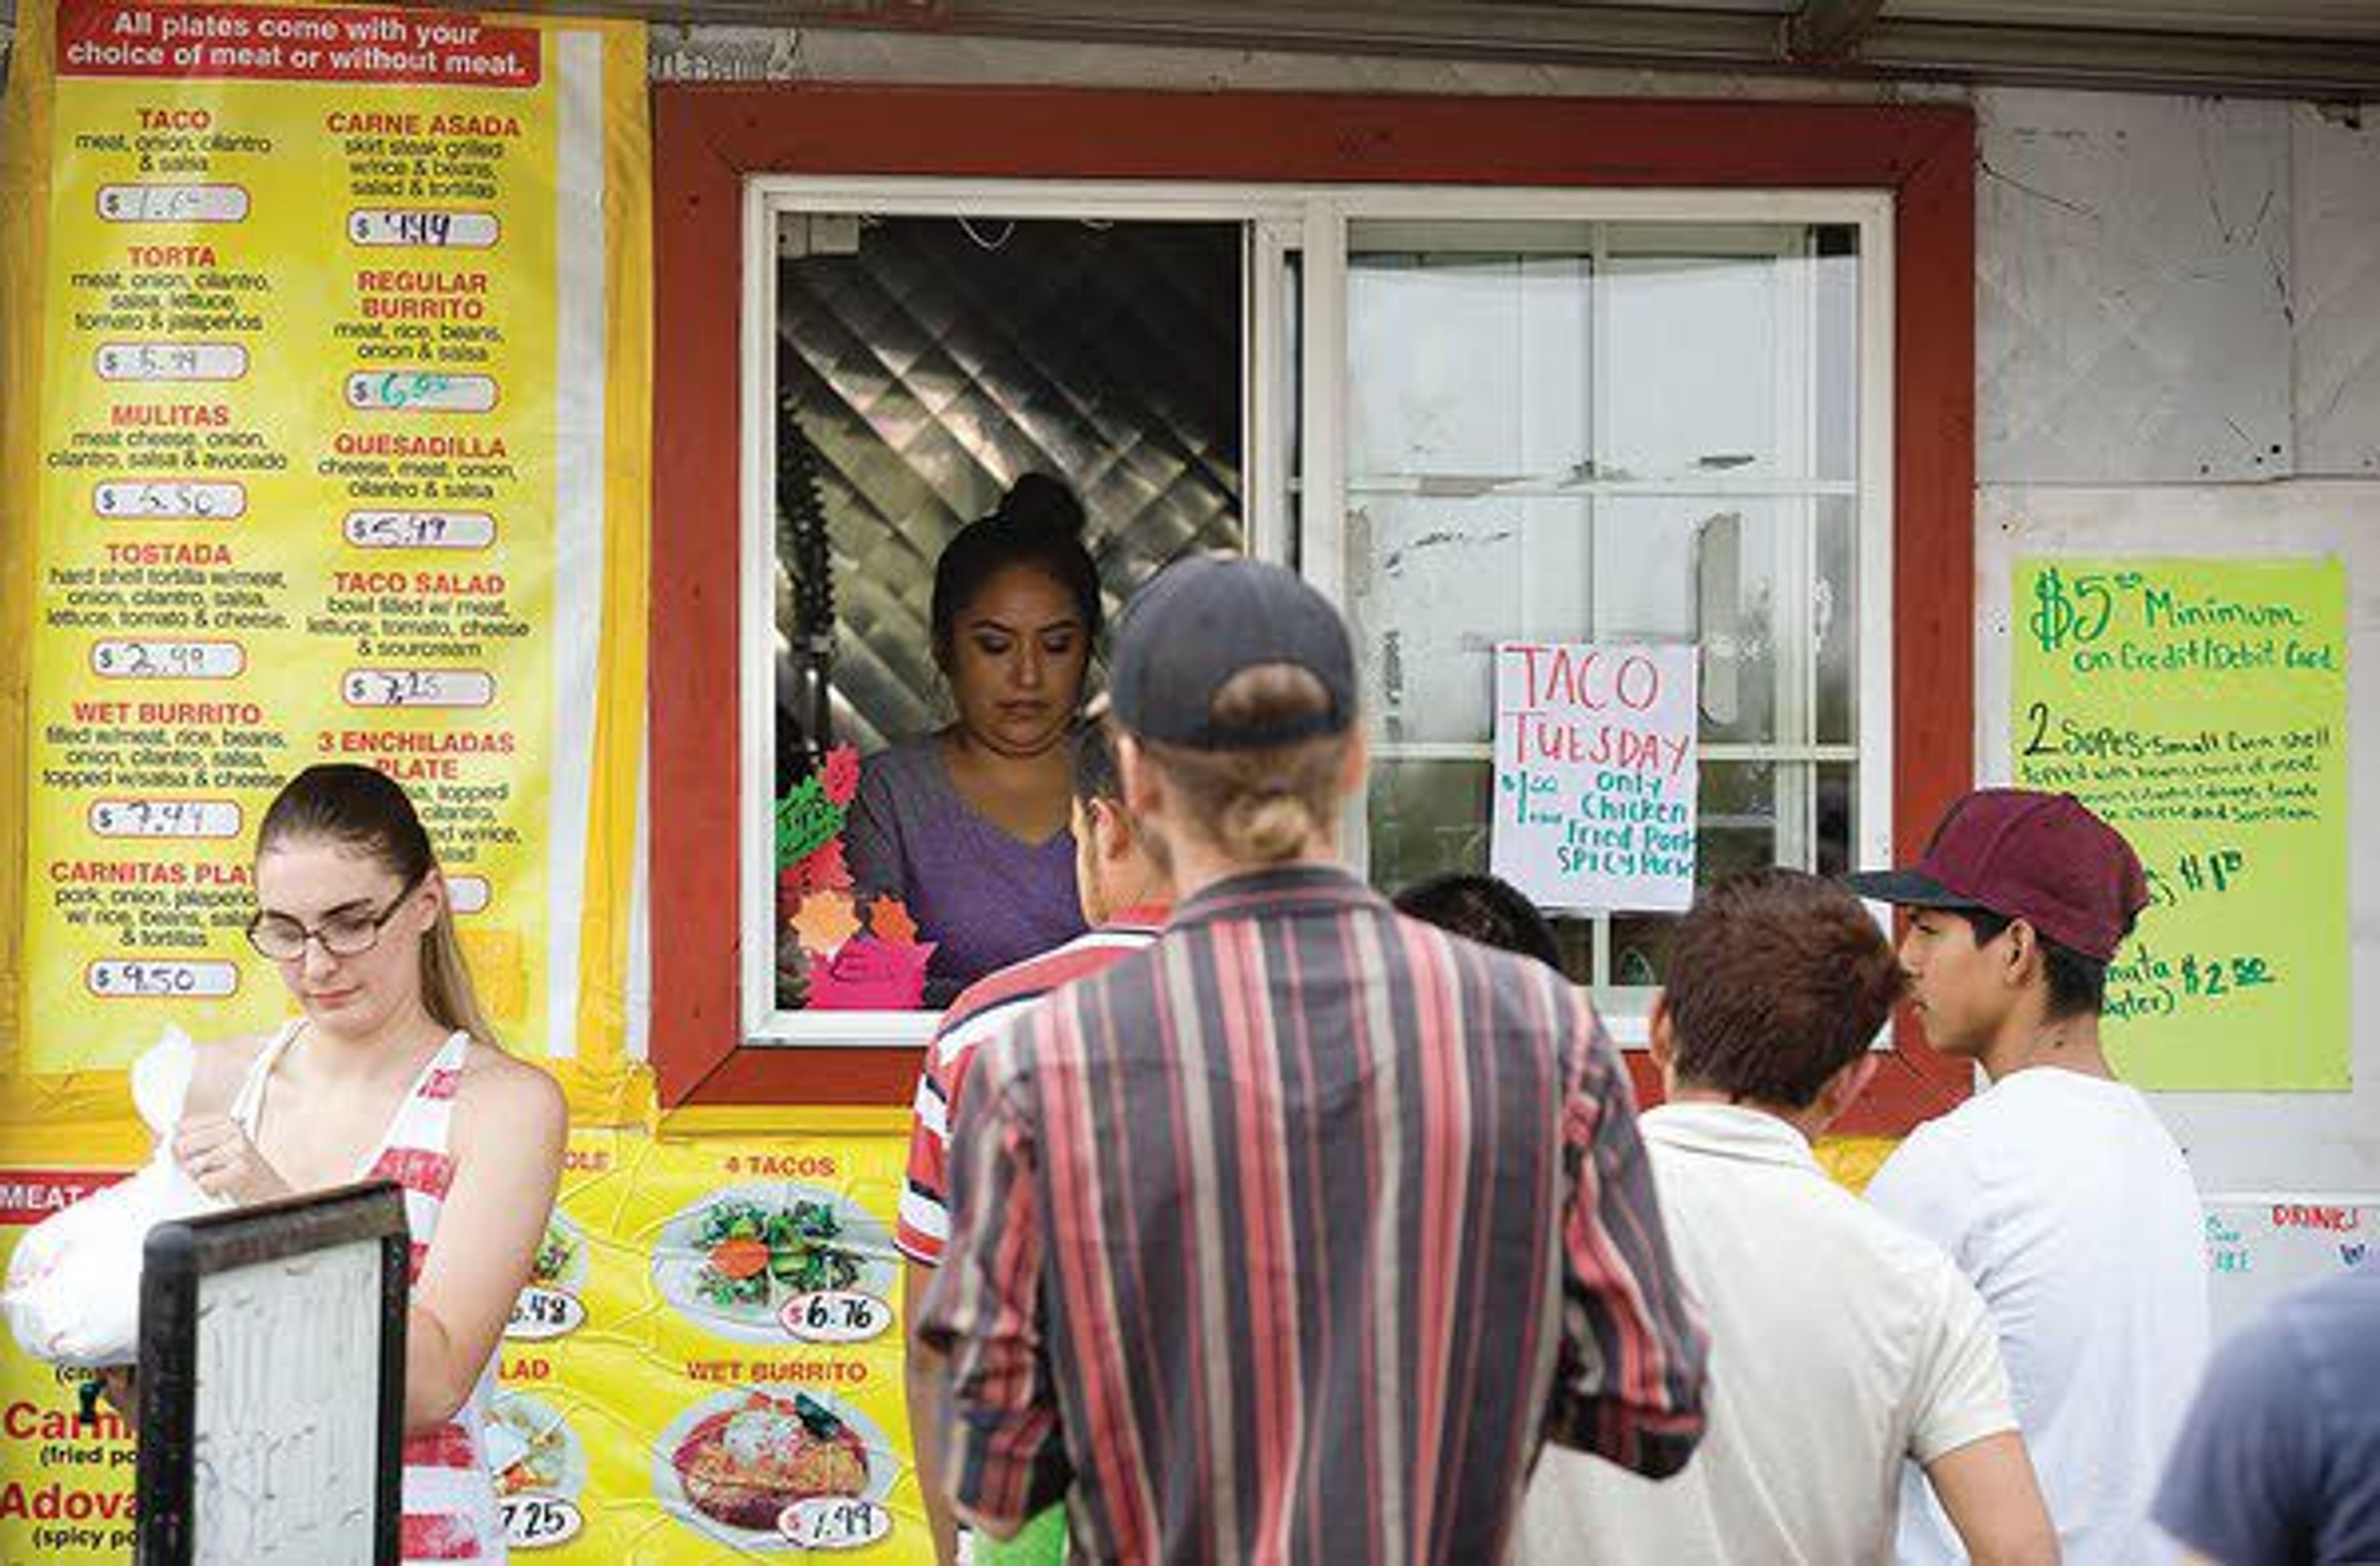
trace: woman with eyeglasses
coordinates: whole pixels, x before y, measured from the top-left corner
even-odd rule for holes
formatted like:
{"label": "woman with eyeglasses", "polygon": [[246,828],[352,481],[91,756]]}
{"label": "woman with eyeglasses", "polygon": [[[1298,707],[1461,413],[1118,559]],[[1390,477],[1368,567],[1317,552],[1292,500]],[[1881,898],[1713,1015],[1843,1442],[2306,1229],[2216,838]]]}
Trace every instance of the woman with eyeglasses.
{"label": "woman with eyeglasses", "polygon": [[275,964],[299,1014],[272,1035],[203,1047],[174,1146],[176,1159],[204,1190],[241,1205],[375,1177],[403,1184],[415,1256],[406,1351],[403,1554],[406,1560],[499,1561],[507,1553],[484,1445],[496,1350],[545,1228],[557,1184],[567,1118],[563,1098],[548,1074],[506,1056],[480,1010],[455,932],[449,896],[427,834],[403,788],[370,767],[322,764],[298,774],[271,804],[259,832],[253,878],[258,907],[247,929],[256,952]]}

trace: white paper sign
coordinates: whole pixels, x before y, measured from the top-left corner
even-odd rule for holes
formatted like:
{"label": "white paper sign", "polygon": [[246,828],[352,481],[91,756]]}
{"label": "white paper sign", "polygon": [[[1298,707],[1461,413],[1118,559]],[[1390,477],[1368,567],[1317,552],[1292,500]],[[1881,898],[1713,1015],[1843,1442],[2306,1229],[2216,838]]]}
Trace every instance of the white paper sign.
{"label": "white paper sign", "polygon": [[2212,1321],[2218,1341],[2247,1322],[2283,1295],[2301,1286],[2365,1264],[2374,1254],[2374,1236],[2380,1236],[2380,1203],[2336,1197],[2234,1196],[2205,1196],[2205,1233]]}
{"label": "white paper sign", "polygon": [[1497,647],[1491,868],[1544,907],[1585,911],[1679,911],[1691,905],[1694,886],[1697,754],[1696,654],[1692,646],[1512,642]]}

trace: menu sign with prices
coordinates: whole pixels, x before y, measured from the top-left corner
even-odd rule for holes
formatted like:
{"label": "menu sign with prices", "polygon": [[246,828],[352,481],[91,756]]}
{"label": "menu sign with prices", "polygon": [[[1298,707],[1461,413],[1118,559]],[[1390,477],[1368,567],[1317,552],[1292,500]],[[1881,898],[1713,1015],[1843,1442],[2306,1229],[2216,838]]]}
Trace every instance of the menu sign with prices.
{"label": "menu sign with prices", "polygon": [[410,8],[61,0],[46,32],[32,17],[18,53],[46,52],[49,152],[40,240],[41,377],[18,404],[40,423],[19,500],[32,537],[25,901],[26,1071],[117,1067],[166,1019],[199,1034],[268,1026],[285,1006],[277,981],[241,941],[258,815],[283,781],[318,760],[373,765],[408,788],[448,872],[465,945],[498,1024],[539,1052],[569,1053],[577,998],[576,910],[583,902],[609,487],[610,226],[623,220],[607,138],[643,137],[641,34],[621,24],[503,18]]}
{"label": "menu sign with prices", "polygon": [[2017,785],[2073,794],[2126,835],[2144,864],[2151,902],[2108,970],[2106,1033],[2122,1077],[2143,1087],[2186,1090],[2343,1089],[2349,1086],[2346,605],[2344,570],[2336,559],[2021,560],[2014,574],[2012,777]]}

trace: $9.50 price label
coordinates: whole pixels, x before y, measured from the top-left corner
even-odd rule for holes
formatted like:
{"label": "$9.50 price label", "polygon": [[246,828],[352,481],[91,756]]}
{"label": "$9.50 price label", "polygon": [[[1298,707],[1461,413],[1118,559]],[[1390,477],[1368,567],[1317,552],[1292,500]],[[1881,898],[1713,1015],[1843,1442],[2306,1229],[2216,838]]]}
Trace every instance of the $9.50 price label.
{"label": "$9.50 price label", "polygon": [[91,962],[85,970],[85,986],[91,993],[103,999],[168,1000],[212,1000],[230,997],[238,988],[238,970],[233,963],[219,961],[159,961],[134,959],[107,959]]}

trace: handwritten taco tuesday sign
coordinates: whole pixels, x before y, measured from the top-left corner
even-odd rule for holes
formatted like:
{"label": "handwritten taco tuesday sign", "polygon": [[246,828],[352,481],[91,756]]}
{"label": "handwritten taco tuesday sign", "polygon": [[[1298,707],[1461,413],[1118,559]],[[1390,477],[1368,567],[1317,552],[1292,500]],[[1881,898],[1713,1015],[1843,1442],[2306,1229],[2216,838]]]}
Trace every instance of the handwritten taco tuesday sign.
{"label": "handwritten taco tuesday sign", "polygon": [[1491,868],[1545,907],[1575,910],[1682,910],[1692,902],[1694,880],[1697,753],[1696,660],[1691,646],[1512,642],[1497,648]]}

